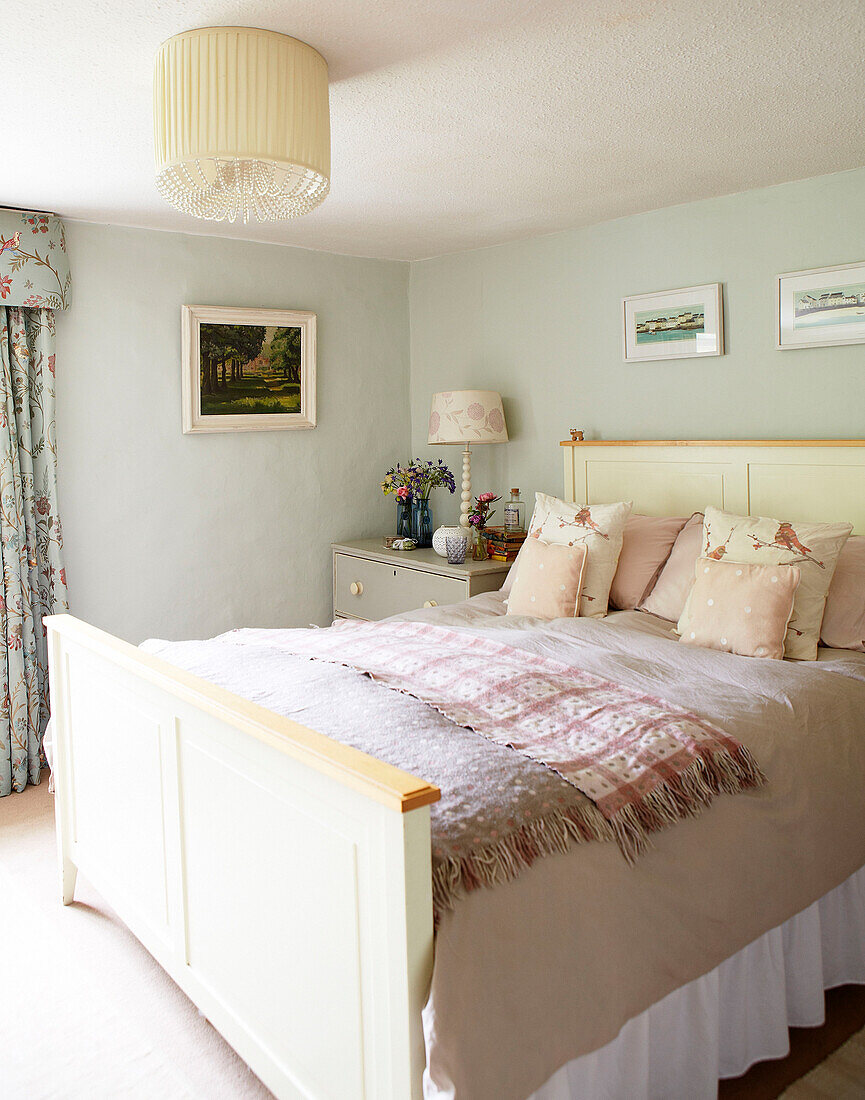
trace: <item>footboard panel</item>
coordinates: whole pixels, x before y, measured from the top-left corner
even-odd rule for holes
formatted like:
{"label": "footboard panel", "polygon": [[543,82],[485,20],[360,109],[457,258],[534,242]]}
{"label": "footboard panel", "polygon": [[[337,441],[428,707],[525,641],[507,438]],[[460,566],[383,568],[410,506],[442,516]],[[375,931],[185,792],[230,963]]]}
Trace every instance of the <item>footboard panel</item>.
{"label": "footboard panel", "polygon": [[425,782],[273,714],[64,615],[48,619],[59,853],[64,901],[71,901],[79,869],[270,1089],[281,1097],[420,1097],[424,1057],[420,1015],[431,975],[432,943],[429,806],[439,792]]}

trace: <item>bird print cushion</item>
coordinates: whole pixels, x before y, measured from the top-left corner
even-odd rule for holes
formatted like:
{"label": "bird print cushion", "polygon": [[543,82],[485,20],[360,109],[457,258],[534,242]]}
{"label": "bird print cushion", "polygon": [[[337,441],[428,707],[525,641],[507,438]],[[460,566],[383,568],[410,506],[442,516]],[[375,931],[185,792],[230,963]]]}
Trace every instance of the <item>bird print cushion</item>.
{"label": "bird print cushion", "polygon": [[755,516],[740,516],[707,506],[703,526],[703,557],[711,560],[751,564],[798,565],[801,575],[794,602],[793,613],[787,628],[784,651],[787,658],[816,661],[817,648],[827,595],[839,555],[852,529],[852,525],[845,523],[824,524],[802,523]]}
{"label": "bird print cushion", "polygon": [[679,621],[680,642],[751,657],[781,660],[784,656],[786,631],[793,613],[795,594],[802,575],[799,567],[792,565],[739,563],[699,558],[695,568],[695,579],[685,611]]}
{"label": "bird print cushion", "polygon": [[631,502],[587,505],[569,502],[541,493],[536,493],[534,511],[529,527],[528,539],[538,539],[547,543],[569,546],[585,544],[587,555],[579,604],[579,616],[602,617],[607,613],[609,594],[622,546],[624,527],[631,510]]}

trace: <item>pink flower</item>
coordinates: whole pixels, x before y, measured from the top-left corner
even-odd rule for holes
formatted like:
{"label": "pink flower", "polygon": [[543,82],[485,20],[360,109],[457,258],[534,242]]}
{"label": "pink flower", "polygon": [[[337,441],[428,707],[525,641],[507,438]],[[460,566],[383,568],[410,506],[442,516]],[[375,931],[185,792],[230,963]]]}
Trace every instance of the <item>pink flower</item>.
{"label": "pink flower", "polygon": [[0,296],[3,300],[7,297],[11,290],[11,277],[4,276],[0,276]]}
{"label": "pink flower", "polygon": [[496,432],[500,432],[504,430],[504,420],[501,412],[498,408],[494,408],[489,414],[488,419],[488,424],[491,429]]}
{"label": "pink flower", "polygon": [[46,495],[36,499],[35,505],[37,512],[41,515],[47,515],[50,511],[50,503]]}
{"label": "pink flower", "polygon": [[440,415],[437,411],[433,410],[430,415],[429,424],[429,434],[431,437],[436,435],[438,432],[440,424]]}
{"label": "pink flower", "polygon": [[66,583],[65,567],[60,570],[60,580],[65,587]]}
{"label": "pink flower", "polygon": [[399,499],[404,501],[408,498],[410,494],[410,489],[406,486],[402,486],[396,490],[396,494]]}
{"label": "pink flower", "polygon": [[479,503],[484,503],[495,499],[495,494],[491,492],[485,492],[487,493],[480,494],[477,499]]}
{"label": "pink flower", "polygon": [[484,416],[484,410],[483,405],[478,402],[472,402],[467,409],[467,415],[474,420],[481,420]]}
{"label": "pink flower", "polygon": [[54,377],[55,373],[55,355],[50,355],[48,359],[48,367],[50,372]]}

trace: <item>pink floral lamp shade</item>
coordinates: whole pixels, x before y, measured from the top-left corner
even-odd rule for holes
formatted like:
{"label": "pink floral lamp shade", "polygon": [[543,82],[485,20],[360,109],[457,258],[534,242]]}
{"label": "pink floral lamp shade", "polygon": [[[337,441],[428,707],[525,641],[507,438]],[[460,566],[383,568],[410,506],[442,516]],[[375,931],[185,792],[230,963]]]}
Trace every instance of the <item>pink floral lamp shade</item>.
{"label": "pink floral lamp shade", "polygon": [[443,391],[433,395],[429,423],[428,444],[475,444],[508,442],[508,437],[500,393],[493,391],[468,390],[464,391]]}

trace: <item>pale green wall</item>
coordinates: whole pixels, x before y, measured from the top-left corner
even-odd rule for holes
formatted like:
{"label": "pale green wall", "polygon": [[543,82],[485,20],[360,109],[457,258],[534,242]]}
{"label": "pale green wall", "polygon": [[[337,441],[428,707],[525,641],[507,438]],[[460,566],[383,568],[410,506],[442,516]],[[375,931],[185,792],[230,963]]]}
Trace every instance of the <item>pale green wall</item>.
{"label": "pale green wall", "polygon": [[[383,499],[378,486],[386,466],[409,449],[408,265],[209,237],[73,223],[67,225],[74,284],[72,309],[58,316],[57,425],[59,452],[59,494],[72,613],[137,643],[145,636],[206,637],[237,625],[286,626],[328,622],[331,612],[331,540],[378,533],[391,527],[393,504]],[[182,435],[180,308],[183,303],[309,309],[318,316],[318,426],[315,430],[203,435]]]}
{"label": "pale green wall", "polygon": [[[559,441],[575,425],[598,437],[861,437],[865,432],[865,345],[778,353],[773,347],[773,279],[777,272],[865,259],[865,169],[645,214],[589,228],[414,264],[410,265],[222,239],[76,223],[67,226],[74,281],[73,308],[58,317],[58,431],[61,503],[72,611],[134,642],[147,635],[207,636],[236,625],[302,625],[329,620],[331,540],[390,531],[394,508],[377,490],[384,468],[424,446],[430,394],[436,389],[470,387],[501,390],[513,443],[475,450],[474,489],[561,490]],[[303,308],[318,314],[318,426],[314,431],[183,436],[180,427],[180,306],[184,303]],[[620,298],[625,295],[713,281],[724,282],[728,354],[717,359],[626,365],[621,361]],[[459,498],[435,494],[436,523],[456,517]],[[459,449],[438,448],[458,473]]]}
{"label": "pale green wall", "polygon": [[[413,444],[417,451],[424,448],[430,395],[437,389],[492,388],[503,394],[512,443],[475,450],[473,490],[540,489],[559,493],[562,483],[560,449],[555,445],[573,426],[585,429],[589,438],[709,438],[862,437],[865,433],[865,345],[779,352],[774,347],[774,277],[781,272],[865,260],[865,169],[656,211],[578,230],[412,264],[410,286]],[[723,283],[727,354],[713,359],[626,364],[622,360],[620,305],[622,296],[718,281]],[[436,448],[437,452],[459,462],[456,448]],[[443,520],[459,509],[450,504],[435,518]]]}

